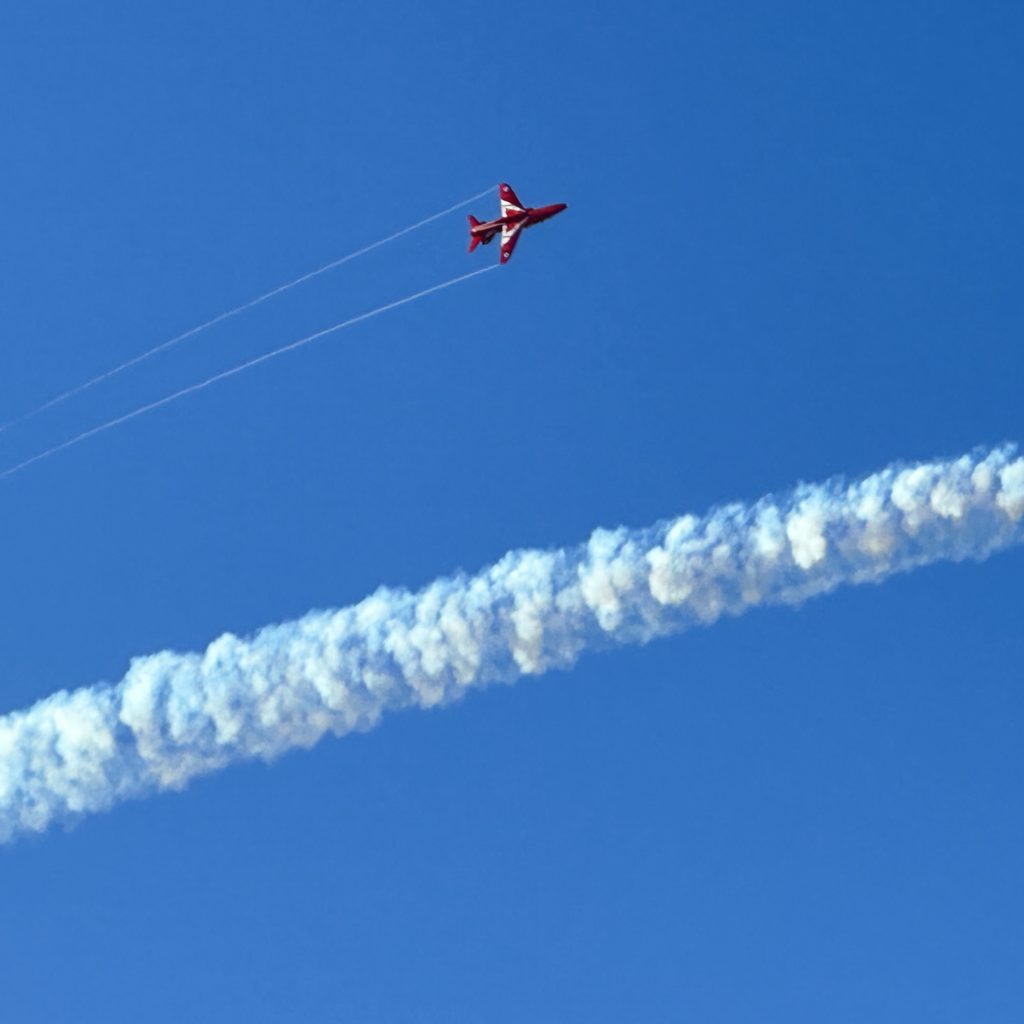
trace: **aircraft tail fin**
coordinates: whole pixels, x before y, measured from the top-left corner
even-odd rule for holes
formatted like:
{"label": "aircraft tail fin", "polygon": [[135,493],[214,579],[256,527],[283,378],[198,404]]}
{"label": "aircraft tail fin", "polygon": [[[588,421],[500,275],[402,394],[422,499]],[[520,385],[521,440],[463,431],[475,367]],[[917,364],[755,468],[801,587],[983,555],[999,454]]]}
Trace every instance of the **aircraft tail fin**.
{"label": "aircraft tail fin", "polygon": [[468,215],[468,220],[471,234],[471,238],[468,252],[472,253],[475,249],[482,241],[481,236],[472,234],[472,229],[478,226],[481,222],[476,219],[472,214]]}

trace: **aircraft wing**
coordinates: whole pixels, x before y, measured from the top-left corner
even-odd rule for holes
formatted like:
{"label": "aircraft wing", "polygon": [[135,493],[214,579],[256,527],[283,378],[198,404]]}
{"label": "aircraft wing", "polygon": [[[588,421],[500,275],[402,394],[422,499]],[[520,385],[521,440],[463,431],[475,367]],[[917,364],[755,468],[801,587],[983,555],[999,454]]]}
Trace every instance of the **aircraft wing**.
{"label": "aircraft wing", "polygon": [[510,226],[508,225],[503,226],[502,230],[500,256],[500,263],[503,264],[507,263],[511,257],[523,227],[523,221]]}
{"label": "aircraft wing", "polygon": [[525,208],[510,185],[503,183],[499,187],[499,200],[502,217],[507,217],[510,213],[514,214],[524,212]]}

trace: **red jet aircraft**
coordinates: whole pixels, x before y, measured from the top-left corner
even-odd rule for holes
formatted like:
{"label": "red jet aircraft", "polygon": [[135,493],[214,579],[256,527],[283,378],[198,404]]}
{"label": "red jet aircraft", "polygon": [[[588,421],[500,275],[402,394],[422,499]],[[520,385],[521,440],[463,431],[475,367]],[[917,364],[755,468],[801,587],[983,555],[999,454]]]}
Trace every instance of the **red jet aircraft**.
{"label": "red jet aircraft", "polygon": [[488,244],[500,231],[501,237],[500,264],[509,262],[522,230],[552,217],[567,208],[567,204],[558,204],[537,208],[525,208],[510,186],[502,182],[499,187],[499,198],[501,215],[498,219],[482,223],[469,214],[470,243],[468,252],[472,252],[480,244]]}

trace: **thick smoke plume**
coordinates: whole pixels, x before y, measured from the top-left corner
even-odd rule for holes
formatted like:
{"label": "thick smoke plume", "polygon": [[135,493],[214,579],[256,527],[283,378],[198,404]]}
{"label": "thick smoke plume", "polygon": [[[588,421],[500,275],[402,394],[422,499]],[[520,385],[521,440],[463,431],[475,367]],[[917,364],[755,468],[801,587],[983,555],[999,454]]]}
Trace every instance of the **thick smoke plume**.
{"label": "thick smoke plume", "polygon": [[0,840],[34,832],[157,790],[183,788],[191,779],[247,758],[271,759],[294,747],[311,747],[326,733],[341,734],[375,727],[386,710],[444,705],[470,689],[572,665],[583,652],[614,643],[640,643],[764,604],[796,604],[846,583],[868,583],[939,560],[979,559],[1024,539],[1024,459],[1007,446],[946,461],[891,467],[852,484],[837,479],[821,485],[802,485],[786,496],[722,507],[703,517],[688,515],[644,529],[597,530],[585,545],[557,551],[514,551],[477,575],[441,579],[418,593],[383,589],[353,607],[312,613],[297,621],[265,628],[248,640],[225,634],[200,654],[164,652],[134,660],[122,682],[55,694],[28,709],[0,717]]}

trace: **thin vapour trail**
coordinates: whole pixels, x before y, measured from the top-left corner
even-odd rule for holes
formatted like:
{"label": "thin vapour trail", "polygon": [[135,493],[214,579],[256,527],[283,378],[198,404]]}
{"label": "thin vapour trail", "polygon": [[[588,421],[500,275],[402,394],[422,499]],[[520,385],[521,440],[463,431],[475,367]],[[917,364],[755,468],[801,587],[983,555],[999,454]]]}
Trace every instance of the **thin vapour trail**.
{"label": "thin vapour trail", "polygon": [[[642,643],[765,605],[796,605],[842,585],[884,581],[888,576],[940,561],[980,560],[1024,540],[1024,460],[1011,445],[950,459],[912,465],[894,465],[858,481],[802,485],[786,495],[718,508],[703,516],[686,515],[641,529],[596,530],[586,543],[563,549],[513,551],[476,575],[442,578],[419,592],[384,588],[352,607],[310,613],[297,621],[270,626],[247,638],[225,634],[200,653],[163,652],[134,660],[121,682],[57,693],[22,711],[0,716],[0,842],[161,790],[182,789],[193,779],[246,759],[272,760],[290,749],[311,747],[329,732],[338,736],[375,727],[387,711],[444,706],[476,688],[571,667],[582,655],[615,645]],[[629,683],[634,699],[643,699],[634,682]]]}
{"label": "thin vapour trail", "polygon": [[259,305],[304,283],[415,231],[474,202],[491,194],[494,186],[366,246],[317,268],[185,331],[92,378],[53,397],[26,413],[0,425],[0,434],[31,419],[79,394],[88,390],[212,327]]}
{"label": "thin vapour trail", "polygon": [[347,328],[497,268],[500,264],[492,264],[433,286],[358,315],[239,364],[82,432],[27,459],[0,472],[0,481],[8,478],[34,464],[127,422],[241,373],[263,363]]}

